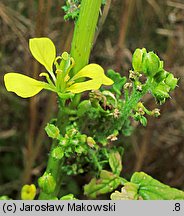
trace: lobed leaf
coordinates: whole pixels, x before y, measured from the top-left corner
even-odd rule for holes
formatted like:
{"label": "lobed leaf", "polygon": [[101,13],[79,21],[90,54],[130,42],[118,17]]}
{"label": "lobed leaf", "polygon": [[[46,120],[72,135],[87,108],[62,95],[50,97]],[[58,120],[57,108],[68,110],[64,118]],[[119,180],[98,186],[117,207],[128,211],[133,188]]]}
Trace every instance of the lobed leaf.
{"label": "lobed leaf", "polygon": [[139,185],[139,189],[138,192],[141,197],[145,200],[184,200],[184,192],[180,190],[176,189],[162,183],[143,172],[135,172],[132,177],[131,180],[131,182],[136,184]]}
{"label": "lobed leaf", "polygon": [[84,194],[91,198],[97,198],[95,197],[101,194],[105,194],[111,192],[118,187],[121,183],[121,179],[117,176],[112,173],[105,170],[102,170],[100,174],[100,179],[93,178],[90,182],[90,183],[84,186]]}

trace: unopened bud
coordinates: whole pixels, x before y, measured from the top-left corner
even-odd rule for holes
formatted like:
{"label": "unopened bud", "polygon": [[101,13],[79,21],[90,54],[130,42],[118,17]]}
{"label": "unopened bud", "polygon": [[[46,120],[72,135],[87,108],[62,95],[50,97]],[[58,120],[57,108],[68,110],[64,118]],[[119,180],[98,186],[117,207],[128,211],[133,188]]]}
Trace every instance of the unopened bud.
{"label": "unopened bud", "polygon": [[52,173],[49,173],[45,172],[43,176],[38,179],[38,182],[39,186],[44,192],[48,194],[54,192],[56,186],[56,182],[54,178],[51,174]]}
{"label": "unopened bud", "polygon": [[134,71],[140,72],[142,71],[142,67],[143,55],[147,53],[145,48],[141,49],[138,48],[138,50],[137,48],[133,54],[132,60],[132,64]]}
{"label": "unopened bud", "polygon": [[87,137],[87,144],[91,147],[93,148],[94,147],[96,143],[94,139],[91,137]]}
{"label": "unopened bud", "polygon": [[145,74],[146,75],[152,77],[159,71],[160,65],[160,60],[158,56],[154,53],[152,52],[148,52],[150,53],[145,54],[143,60],[143,71]]}
{"label": "unopened bud", "polygon": [[174,90],[177,85],[178,79],[174,77],[174,75],[170,73],[169,73],[165,80],[165,83],[169,86],[171,90]]}

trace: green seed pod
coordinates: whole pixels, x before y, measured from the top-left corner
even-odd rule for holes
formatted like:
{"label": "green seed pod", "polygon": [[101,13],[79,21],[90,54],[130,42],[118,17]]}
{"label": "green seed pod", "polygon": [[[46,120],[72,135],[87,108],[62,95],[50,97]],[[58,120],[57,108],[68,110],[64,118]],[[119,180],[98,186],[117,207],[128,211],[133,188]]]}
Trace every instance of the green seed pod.
{"label": "green seed pod", "polygon": [[152,77],[159,71],[160,65],[160,60],[158,56],[152,52],[148,52],[150,53],[144,54],[143,59],[142,69],[145,74],[146,75]]}
{"label": "green seed pod", "polygon": [[161,70],[157,73],[156,73],[154,77],[153,77],[156,82],[159,83],[163,81],[167,76],[169,73],[168,72],[164,70]]}
{"label": "green seed pod", "polygon": [[168,75],[165,80],[165,82],[170,88],[170,90],[174,90],[177,85],[178,79],[174,77],[174,75],[170,73],[168,73]]}
{"label": "green seed pod", "polygon": [[49,173],[45,172],[43,176],[38,179],[38,184],[41,189],[46,193],[49,194],[53,192],[54,192],[56,186],[56,182],[54,178],[51,174],[52,173]]}
{"label": "green seed pod", "polygon": [[132,64],[134,71],[141,72],[142,70],[142,66],[143,54],[146,54],[147,53],[145,48],[139,49],[140,48],[136,49],[134,53],[133,54],[132,60]]}

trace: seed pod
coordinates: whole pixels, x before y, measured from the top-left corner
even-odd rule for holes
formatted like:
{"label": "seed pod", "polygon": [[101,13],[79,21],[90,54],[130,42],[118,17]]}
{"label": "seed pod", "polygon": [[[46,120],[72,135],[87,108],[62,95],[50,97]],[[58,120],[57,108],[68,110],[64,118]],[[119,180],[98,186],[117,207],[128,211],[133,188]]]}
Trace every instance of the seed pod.
{"label": "seed pod", "polygon": [[141,72],[142,70],[142,66],[143,54],[146,54],[147,53],[145,48],[139,49],[140,48],[136,49],[134,53],[133,54],[132,60],[132,64],[134,71]]}

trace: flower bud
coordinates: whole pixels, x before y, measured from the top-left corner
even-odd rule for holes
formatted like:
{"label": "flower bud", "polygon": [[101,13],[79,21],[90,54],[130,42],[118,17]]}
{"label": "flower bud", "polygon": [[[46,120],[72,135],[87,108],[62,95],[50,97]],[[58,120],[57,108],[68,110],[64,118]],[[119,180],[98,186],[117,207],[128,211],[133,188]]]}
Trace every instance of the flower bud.
{"label": "flower bud", "polygon": [[154,77],[153,77],[156,82],[159,83],[163,81],[167,76],[169,73],[168,72],[164,70],[161,70],[157,73],[156,73]]}
{"label": "flower bud", "polygon": [[27,184],[23,186],[21,190],[21,199],[24,200],[33,200],[36,194],[36,188],[34,184],[28,185]]}
{"label": "flower bud", "polygon": [[152,91],[152,93],[157,100],[158,102],[159,100],[160,104],[164,103],[166,101],[164,100],[170,97],[168,93],[169,93],[170,89],[170,87],[164,83],[160,83],[159,85],[155,87]]}
{"label": "flower bud", "polygon": [[96,144],[95,140],[91,137],[87,137],[87,142],[88,146],[89,146],[93,148]]}
{"label": "flower bud", "polygon": [[57,147],[53,149],[51,153],[51,155],[54,159],[59,160],[62,158],[63,158],[64,154],[64,152],[62,148],[61,147]]}
{"label": "flower bud", "polygon": [[145,48],[139,49],[140,48],[136,49],[134,53],[133,54],[132,60],[132,64],[134,71],[141,72],[142,70],[142,66],[143,54],[146,54],[146,50]]}
{"label": "flower bud", "polygon": [[177,85],[178,79],[174,77],[174,75],[170,73],[169,73],[165,80],[165,83],[169,86],[171,90],[174,90]]}
{"label": "flower bud", "polygon": [[45,172],[43,176],[38,179],[38,182],[39,186],[44,192],[48,194],[54,192],[56,186],[56,182],[54,178],[51,174],[52,173],[49,173]]}
{"label": "flower bud", "polygon": [[144,54],[143,59],[142,69],[144,73],[148,76],[152,77],[159,71],[160,65],[160,60],[158,56],[152,52],[151,52]]}
{"label": "flower bud", "polygon": [[50,138],[57,139],[60,137],[60,130],[57,128],[59,127],[57,127],[53,124],[49,124],[49,122],[45,128],[45,130],[47,134]]}

